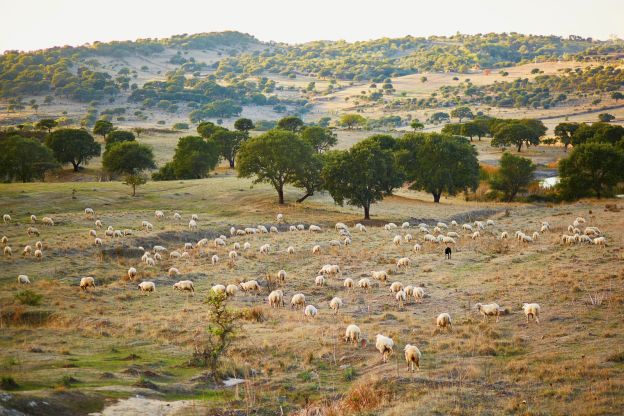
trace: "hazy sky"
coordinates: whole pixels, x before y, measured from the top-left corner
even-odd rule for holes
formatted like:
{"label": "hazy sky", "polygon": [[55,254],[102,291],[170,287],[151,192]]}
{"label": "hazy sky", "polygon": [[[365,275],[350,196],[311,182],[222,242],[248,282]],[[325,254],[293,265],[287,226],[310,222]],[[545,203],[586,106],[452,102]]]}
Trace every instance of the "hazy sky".
{"label": "hazy sky", "polygon": [[612,34],[624,38],[624,0],[427,0],[310,0],[304,1],[288,0],[206,0],[202,1],[180,0],[107,0],[103,1],[79,0],[0,0],[0,12],[3,18],[0,27],[0,50],[14,49],[29,50],[61,45],[76,45],[94,41],[127,40],[139,38],[167,37],[174,34],[234,30],[251,34],[264,41],[271,40],[294,43],[323,39],[365,40],[382,37],[397,37],[406,35],[425,36],[433,34],[446,35],[456,33],[518,32],[533,34],[578,35],[606,39]]}

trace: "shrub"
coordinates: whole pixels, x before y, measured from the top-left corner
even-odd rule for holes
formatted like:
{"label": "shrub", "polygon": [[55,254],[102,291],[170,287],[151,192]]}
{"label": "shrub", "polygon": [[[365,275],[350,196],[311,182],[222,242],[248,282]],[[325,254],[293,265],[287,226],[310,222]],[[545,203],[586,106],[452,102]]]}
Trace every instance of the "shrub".
{"label": "shrub", "polygon": [[7,376],[3,376],[0,380],[0,387],[4,390],[14,390],[18,388],[19,388],[19,386],[16,382],[13,377]]}
{"label": "shrub", "polygon": [[16,293],[15,295],[15,299],[24,305],[35,306],[40,305],[43,296],[34,292],[30,290],[24,290]]}

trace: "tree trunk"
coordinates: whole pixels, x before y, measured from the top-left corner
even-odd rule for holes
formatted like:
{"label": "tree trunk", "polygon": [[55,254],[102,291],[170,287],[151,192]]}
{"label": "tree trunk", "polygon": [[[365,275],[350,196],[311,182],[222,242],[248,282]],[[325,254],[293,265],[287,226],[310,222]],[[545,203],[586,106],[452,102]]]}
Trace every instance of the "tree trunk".
{"label": "tree trunk", "polygon": [[231,169],[233,169],[235,166],[235,161],[233,158],[229,160],[229,164]]}
{"label": "tree trunk", "polygon": [[72,161],[73,169],[74,172],[78,172],[79,170],[79,164]]}
{"label": "tree trunk", "polygon": [[434,203],[438,203],[440,202],[441,192],[437,193],[433,192],[435,193],[432,193],[434,198]]}
{"label": "tree trunk", "polygon": [[370,220],[370,206],[364,206],[364,219],[366,220]]}
{"label": "tree trunk", "polygon": [[518,146],[517,151],[520,152],[521,152],[522,142],[520,142],[520,144]]}
{"label": "tree trunk", "polygon": [[295,201],[298,203],[302,203],[304,200],[313,195],[313,192],[308,192],[300,198]]}
{"label": "tree trunk", "polygon": [[132,196],[135,197],[136,195],[136,185],[132,185]]}
{"label": "tree trunk", "polygon": [[279,200],[279,204],[284,204],[284,197],[283,186],[281,186],[277,189]]}

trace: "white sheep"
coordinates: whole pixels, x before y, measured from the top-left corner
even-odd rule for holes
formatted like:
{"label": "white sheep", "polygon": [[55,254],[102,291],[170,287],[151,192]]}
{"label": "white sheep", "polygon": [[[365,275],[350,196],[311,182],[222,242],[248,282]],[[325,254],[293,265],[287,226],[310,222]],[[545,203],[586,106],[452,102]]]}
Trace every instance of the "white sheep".
{"label": "white sheep", "polygon": [[396,293],[403,290],[403,284],[400,282],[396,281],[391,284],[389,290],[392,293]]}
{"label": "white sheep", "polygon": [[319,245],[315,245],[312,249],[312,253],[315,254],[320,254],[321,252],[321,246]]}
{"label": "white sheep", "polygon": [[329,303],[330,309],[334,310],[335,315],[336,314],[338,313],[340,308],[342,308],[343,304],[343,303],[342,299],[338,297],[333,297]]}
{"label": "white sheep", "polygon": [[280,213],[278,214],[277,214],[276,218],[278,223],[282,223],[284,220],[284,215]]}
{"label": "white sheep", "polygon": [[346,329],[344,338],[345,342],[352,342],[355,346],[359,343],[361,335],[361,331],[359,327],[358,326],[354,324],[349,324]]}
{"label": "white sheep", "polygon": [[473,227],[469,224],[468,225],[467,223],[462,225],[462,229],[466,230],[467,231],[471,232],[473,231]]}
{"label": "white sheep", "polygon": [[235,295],[238,290],[238,286],[237,286],[233,284],[228,284],[226,287],[226,296],[235,296]]}
{"label": "white sheep", "polygon": [[234,261],[235,260],[237,259],[238,255],[238,253],[234,250],[233,250],[228,253],[228,255],[229,259]]}
{"label": "white sheep", "polygon": [[251,280],[249,281],[240,283],[239,285],[241,289],[245,292],[254,291],[260,291],[260,286],[256,280]]}
{"label": "white sheep", "polygon": [[26,275],[18,275],[17,280],[18,284],[31,284],[29,277]]}
{"label": "white sheep", "polygon": [[34,251],[34,257],[40,260],[43,258],[43,254],[42,250],[38,249]]}
{"label": "white sheep", "polygon": [[140,283],[137,286],[139,290],[143,293],[155,292],[155,283],[150,281],[145,281]]}
{"label": "white sheep", "polygon": [[168,276],[170,277],[174,277],[180,274],[180,270],[174,267],[170,267],[168,271]]}
{"label": "white sheep", "polygon": [[290,304],[291,305],[291,309],[299,309],[299,307],[303,308],[305,305],[305,295],[300,293],[299,293],[292,296]]}
{"label": "white sheep", "polygon": [[271,226],[269,231],[271,232],[269,233],[278,233],[279,231],[277,227],[273,226]]}
{"label": "white sheep", "polygon": [[42,250],[43,246],[43,243],[41,241],[37,241],[35,244],[35,248],[41,250]]}
{"label": "white sheep", "polygon": [[321,227],[320,227],[316,225],[310,225],[308,229],[309,232],[320,232],[322,231]]}
{"label": "white sheep", "polygon": [[351,245],[352,242],[351,238],[347,237],[345,237],[343,241],[344,245],[346,246]]}
{"label": "white sheep", "polygon": [[41,223],[42,221],[42,224],[50,226],[54,226],[55,223],[54,222],[52,218],[48,217],[43,217]]}
{"label": "white sheep", "polygon": [[304,310],[304,316],[314,319],[318,313],[318,312],[317,308],[312,305],[307,305]]}
{"label": "white sheep", "polygon": [[606,246],[606,238],[604,237],[599,237],[594,239],[593,240],[593,244],[597,245]]}
{"label": "white sheep", "polygon": [[249,242],[245,242],[243,245],[243,250],[247,250],[251,249],[251,244]]}
{"label": "white sheep", "polygon": [[327,264],[323,266],[319,272],[319,274],[327,275],[331,276],[340,275],[342,274],[339,266],[337,265],[335,265]]}
{"label": "white sheep", "polygon": [[289,225],[289,230],[290,232],[294,232],[298,231],[296,226],[292,225],[290,227]]}
{"label": "white sheep", "polygon": [[204,239],[199,240],[196,245],[198,247],[204,247],[208,245],[209,241],[207,238],[202,238]]}
{"label": "white sheep", "polygon": [[328,244],[332,247],[339,247],[343,244],[338,240],[337,240],[333,239],[335,240],[330,240]]}
{"label": "white sheep", "polygon": [[356,224],[355,228],[359,230],[361,232],[367,232],[367,230],[365,226],[361,224],[357,223],[359,224]]}
{"label": "white sheep", "polygon": [[220,284],[215,284],[217,285],[213,285],[210,290],[215,294],[219,295],[220,294],[226,294],[226,288],[225,286]]}
{"label": "white sheep", "polygon": [[86,277],[81,278],[79,287],[84,291],[87,291],[88,287],[92,287],[95,288],[95,281],[93,277],[88,276]]}
{"label": "white sheep", "polygon": [[318,286],[323,287],[325,284],[325,279],[323,275],[317,275],[315,279],[315,285]]}
{"label": "white sheep", "polygon": [[31,223],[35,223],[37,222],[37,218],[36,215],[33,214],[31,215],[30,216]]}
{"label": "white sheep", "polygon": [[499,239],[503,240],[501,239],[508,239],[509,236],[507,232],[505,231],[504,231],[500,234]]}
{"label": "white sheep", "polygon": [[192,214],[191,216],[191,220],[198,221],[199,221],[198,214]]}
{"label": "white sheep", "polygon": [[260,254],[269,254],[270,246],[268,243],[263,245],[262,245],[259,250]]}
{"label": "white sheep", "polygon": [[438,328],[451,330],[452,326],[452,322],[451,319],[450,314],[446,313],[440,313],[436,319],[436,324]]}
{"label": "white sheep", "polygon": [[522,308],[525,314],[527,322],[527,325],[529,322],[529,318],[532,317],[534,318],[537,324],[539,324],[539,317],[541,308],[539,304],[535,303],[523,303]]}
{"label": "white sheep", "polygon": [[28,235],[30,236],[34,235],[39,236],[40,234],[39,230],[35,227],[28,227],[27,232]]}
{"label": "white sheep", "polygon": [[283,283],[285,280],[287,276],[287,274],[285,270],[279,270],[276,274],[276,276],[277,280]]}
{"label": "white sheep", "polygon": [[471,234],[471,238],[474,240],[480,237],[481,235],[479,231],[476,231]]}
{"label": "white sheep", "polygon": [[415,301],[416,302],[421,303],[423,298],[425,297],[425,292],[423,288],[421,287],[414,287],[413,290],[413,294]]}
{"label": "white sheep", "polygon": [[394,343],[392,339],[386,336],[377,333],[376,338],[376,348],[382,356],[382,363],[386,363],[389,356],[393,353],[393,349]]}
{"label": "white sheep", "polygon": [[101,229],[103,226],[102,221],[100,220],[96,220],[95,222],[95,226],[97,229]]}
{"label": "white sheep", "polygon": [[486,225],[489,226],[494,226],[495,224],[496,223],[492,220],[490,219],[486,221]]}
{"label": "white sheep", "polygon": [[10,215],[8,214],[4,214],[3,217],[3,222],[6,223],[10,223],[12,220]]}
{"label": "white sheep", "polygon": [[268,233],[268,232],[267,228],[263,225],[258,225],[257,228],[262,233]]}
{"label": "white sheep", "polygon": [[399,246],[400,245],[402,241],[402,237],[399,235],[395,235],[394,239],[393,237],[393,242],[395,246]]}
{"label": "white sheep", "polygon": [[127,275],[130,280],[133,280],[137,275],[137,269],[133,267],[130,267],[127,272]]}
{"label": "white sheep", "polygon": [[366,290],[369,291],[371,286],[371,282],[370,279],[366,278],[363,278],[358,281],[358,287]]}
{"label": "white sheep", "polygon": [[85,208],[84,211],[86,217],[88,218],[92,218],[95,214],[94,210],[91,208]]}
{"label": "white sheep", "polygon": [[32,247],[30,245],[26,245],[23,250],[22,253],[23,256],[27,256],[32,254]]}
{"label": "white sheep", "polygon": [[349,278],[345,278],[343,282],[343,287],[348,288],[348,289],[353,288],[354,284],[354,283],[353,279]]}
{"label": "white sheep", "polygon": [[103,240],[101,238],[97,238],[97,236],[94,240],[94,245],[97,246],[102,246],[103,244]]}
{"label": "white sheep", "polygon": [[453,233],[452,231],[447,233],[447,236],[453,238],[458,238],[456,239],[460,238],[460,235],[458,233],[454,232]]}
{"label": "white sheep", "polygon": [[169,253],[169,258],[172,259],[177,259],[181,257],[181,253],[175,250]]}
{"label": "white sheep", "polygon": [[388,279],[388,275],[386,271],[385,270],[381,270],[379,271],[371,271],[372,278],[376,280],[378,280],[384,283],[384,286],[387,279]]}
{"label": "white sheep", "polygon": [[146,261],[145,260],[147,266],[149,266],[154,267],[156,264],[156,260],[153,258],[147,258]]}
{"label": "white sheep", "polygon": [[282,290],[274,290],[269,294],[268,299],[269,304],[272,308],[276,308],[283,307],[284,305],[284,295]]}
{"label": "white sheep", "polygon": [[395,298],[399,304],[399,307],[402,308],[407,298],[407,296],[404,290],[401,290],[397,292],[396,291]]}
{"label": "white sheep", "polygon": [[476,303],[475,307],[483,316],[484,321],[488,316],[496,316],[496,322],[498,322],[501,314],[505,310],[495,303],[487,304]]}
{"label": "white sheep", "polygon": [[422,247],[420,244],[416,243],[413,247],[413,251],[417,252],[421,251]]}
{"label": "white sheep", "polygon": [[305,230],[305,225],[303,224],[298,224],[296,228],[298,229],[296,230],[303,231]]}
{"label": "white sheep", "polygon": [[188,224],[189,229],[190,231],[194,231],[198,230],[198,225],[196,220],[191,219]]}
{"label": "white sheep", "polygon": [[406,257],[404,257],[399,259],[398,258],[396,265],[398,269],[404,268],[408,268],[410,265],[410,259]]}
{"label": "white sheep", "polygon": [[438,222],[436,225],[436,227],[441,228],[448,229],[448,225],[443,222]]}
{"label": "white sheep", "polygon": [[156,210],[154,213],[155,218],[159,220],[164,218],[164,212],[160,210]]}
{"label": "white sheep", "polygon": [[176,221],[181,221],[182,217],[178,212],[175,212],[173,215],[173,220]]}
{"label": "white sheep", "polygon": [[7,236],[3,236],[1,240],[0,241],[2,242],[3,246],[6,246],[8,244],[8,240],[9,241]]}
{"label": "white sheep", "polygon": [[406,229],[410,228],[410,223],[408,222],[403,222],[401,226],[401,228]]}
{"label": "white sheep", "polygon": [[409,372],[411,366],[411,372],[415,371],[414,370],[414,365],[418,370],[420,369],[419,364],[422,356],[420,351],[415,345],[407,344],[404,348],[405,358],[407,366]]}
{"label": "white sheep", "polygon": [[4,256],[9,257],[13,256],[12,255],[12,250],[10,246],[5,246],[4,249]]}
{"label": "white sheep", "polygon": [[214,265],[218,263],[219,262],[219,258],[217,254],[213,255],[211,259],[211,263]]}
{"label": "white sheep", "polygon": [[173,285],[173,290],[185,291],[189,291],[194,295],[195,290],[193,282],[189,280],[185,280],[177,282]]}
{"label": "white sheep", "polygon": [[451,222],[451,226],[455,227],[459,225],[458,224],[457,221],[453,220]]}

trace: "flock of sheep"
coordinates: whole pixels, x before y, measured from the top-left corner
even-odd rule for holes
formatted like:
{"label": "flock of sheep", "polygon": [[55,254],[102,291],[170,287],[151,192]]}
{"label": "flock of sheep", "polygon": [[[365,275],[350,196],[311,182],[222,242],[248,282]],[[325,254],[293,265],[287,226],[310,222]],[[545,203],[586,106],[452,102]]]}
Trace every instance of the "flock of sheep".
{"label": "flock of sheep", "polygon": [[[501,241],[510,237],[506,230],[499,233],[490,230],[497,224],[492,220],[459,225],[455,220],[448,224],[439,221],[434,227],[421,222],[414,228],[423,235],[421,243],[410,231],[413,227],[408,221],[402,224],[403,235],[396,233],[399,228],[395,223],[385,224],[384,229],[394,234],[391,241],[394,246],[414,242],[413,251],[420,252],[425,244],[443,244],[449,247],[457,245],[461,238],[479,239],[487,232]],[[139,247],[144,253],[141,258],[146,267],[155,267],[166,254],[173,261],[188,259],[205,248],[213,246],[215,250],[224,249],[230,262],[234,262],[253,246],[249,241],[227,243],[238,238],[257,234],[269,236],[279,232],[278,227],[259,225],[255,227],[240,228],[232,227],[229,236],[222,235],[212,240],[202,239],[194,243],[188,242],[180,249],[169,250],[165,247],[156,245],[149,250]],[[344,278],[339,264],[324,264],[314,279],[314,286],[324,288],[330,279],[341,279],[343,289],[349,291],[358,288],[369,293],[373,288],[385,286],[391,274],[386,270],[370,271],[370,278],[364,277],[355,282],[351,277]],[[567,229],[572,235],[561,235],[561,244],[590,243],[604,246],[607,240],[596,226],[588,226],[581,232],[582,225],[587,221],[579,216]],[[407,285],[395,280],[389,286],[389,290],[401,309],[412,299],[419,304],[426,296],[424,287]],[[95,227],[88,232],[95,246],[104,246],[104,236],[113,239],[132,235],[133,230],[116,230],[111,226],[107,227],[102,238],[98,234],[104,226],[101,220],[95,218],[95,211],[87,207],[84,212],[87,219],[94,220]],[[237,295],[239,291],[247,293],[259,293],[263,287],[256,279],[238,283],[216,284],[211,287],[211,291],[229,298]],[[303,311],[303,316],[313,320],[319,313],[318,307],[308,302],[304,293],[294,293],[290,300],[290,308]],[[331,248],[352,245],[352,233],[345,223],[337,223],[334,228],[338,236],[327,243]],[[474,307],[484,318],[495,317],[497,322],[507,310],[496,303],[483,304],[478,302]],[[381,356],[384,363],[394,351],[394,341],[386,335],[376,334],[375,346]],[[422,354],[416,345],[408,344],[403,347],[408,370],[419,369]],[[550,232],[552,226],[547,222],[542,222],[540,230],[527,235],[519,229],[514,235],[519,242],[529,244],[539,239],[542,234]],[[366,342],[359,327],[352,323],[347,326],[344,335],[344,341],[365,346]],[[275,289],[268,294],[267,301],[271,308],[284,308],[286,301],[283,289]],[[524,303],[522,308],[528,323],[531,318],[539,324],[541,306],[536,303]],[[449,312],[442,312],[436,318],[436,331],[451,330],[452,320]],[[21,253],[25,256],[33,256],[39,260],[43,258],[43,243],[37,240],[34,252],[30,245],[26,245]],[[266,280],[282,287],[289,274],[283,269],[272,275],[266,276]],[[173,284],[173,289],[194,294],[195,288],[192,280],[181,280]],[[334,295],[329,302],[329,309],[336,315],[345,304],[342,298]],[[157,290],[154,281],[141,281],[136,288],[143,293],[148,294]],[[85,291],[96,286],[95,277],[87,276],[80,279],[79,288]],[[257,248],[261,257],[270,255],[274,248],[269,240]],[[409,257],[399,257],[396,262],[396,270],[408,269],[412,263]],[[32,214],[30,220],[33,224],[40,223],[47,226],[55,226],[51,217],[44,217],[40,221]],[[189,230],[198,230],[199,218],[194,213],[188,223]],[[7,237],[3,236],[4,255],[10,257],[13,253]],[[127,271],[128,278],[133,281],[138,275],[137,267],[130,267]],[[31,284],[30,277],[21,273],[16,280],[20,284]],[[148,221],[142,221],[141,228],[149,234],[155,227]],[[290,232],[306,231],[306,226],[301,224],[288,226]],[[166,273],[173,279],[181,274],[178,268],[170,267]],[[314,244],[310,250],[312,255],[318,255],[324,250],[320,244]],[[323,229],[317,225],[308,225],[308,233],[323,233]],[[165,213],[159,210],[154,213],[155,220],[160,221],[165,220]],[[29,236],[41,234],[34,225],[26,229]],[[360,223],[353,227],[360,233],[367,233],[367,228]],[[218,254],[213,254],[210,261],[214,265],[221,261]],[[285,251],[288,255],[296,253],[294,246],[288,246]],[[182,221],[182,216],[177,212],[171,217],[176,222]],[[2,218],[5,225],[13,219],[6,213]],[[284,215],[277,214],[277,224],[284,223]]]}

